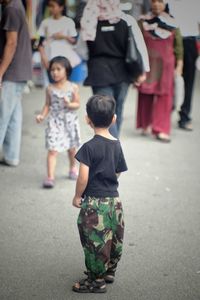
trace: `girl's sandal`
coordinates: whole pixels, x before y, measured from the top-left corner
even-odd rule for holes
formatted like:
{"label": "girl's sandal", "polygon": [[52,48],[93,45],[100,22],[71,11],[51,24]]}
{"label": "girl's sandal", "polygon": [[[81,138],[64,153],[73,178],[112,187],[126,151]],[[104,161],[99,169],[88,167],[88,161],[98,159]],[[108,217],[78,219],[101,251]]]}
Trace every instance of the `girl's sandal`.
{"label": "girl's sandal", "polygon": [[73,291],[79,293],[105,293],[107,291],[106,287],[105,280],[97,281],[99,280],[92,281],[89,279],[84,279],[76,283],[75,284],[72,288]]}
{"label": "girl's sandal", "polygon": [[46,178],[43,182],[43,188],[49,189],[54,188],[55,183],[54,179],[48,178]]}
{"label": "girl's sandal", "polygon": [[68,178],[72,180],[77,180],[78,176],[78,172],[75,170],[71,170],[70,169]]}

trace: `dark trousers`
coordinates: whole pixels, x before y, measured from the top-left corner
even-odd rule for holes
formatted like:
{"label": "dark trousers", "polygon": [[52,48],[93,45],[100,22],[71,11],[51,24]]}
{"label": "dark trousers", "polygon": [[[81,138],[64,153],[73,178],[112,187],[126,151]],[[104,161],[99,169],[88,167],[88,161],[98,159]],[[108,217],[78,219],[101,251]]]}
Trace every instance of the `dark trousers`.
{"label": "dark trousers", "polygon": [[179,123],[183,125],[191,120],[190,116],[192,100],[194,83],[195,77],[195,64],[198,54],[196,44],[196,39],[193,37],[188,37],[183,39],[184,53],[184,60],[183,75],[185,87],[185,93],[184,100],[181,107],[179,114],[180,114],[180,118]]}
{"label": "dark trousers", "polygon": [[112,96],[113,96],[116,102],[116,113],[117,117],[116,124],[112,126],[111,125],[110,132],[113,136],[117,138],[119,135],[122,121],[122,117],[124,104],[125,99],[127,95],[129,84],[126,82],[121,82],[121,83],[110,85],[102,87],[92,86],[93,94],[107,95]]}

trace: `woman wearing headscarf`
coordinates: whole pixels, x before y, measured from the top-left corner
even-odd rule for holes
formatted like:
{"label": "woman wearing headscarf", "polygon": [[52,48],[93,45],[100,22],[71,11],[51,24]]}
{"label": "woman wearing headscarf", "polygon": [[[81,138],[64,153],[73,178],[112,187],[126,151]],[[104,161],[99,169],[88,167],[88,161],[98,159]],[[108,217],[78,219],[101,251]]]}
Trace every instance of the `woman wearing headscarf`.
{"label": "woman wearing headscarf", "polygon": [[120,130],[122,119],[123,106],[130,82],[129,74],[126,68],[125,62],[128,34],[128,25],[133,27],[132,29],[138,49],[142,57],[144,69],[144,73],[136,79],[138,85],[145,79],[145,72],[149,70],[149,64],[147,50],[141,32],[137,23],[133,17],[122,12],[119,0],[89,0],[84,10],[82,19],[81,20],[81,32],[83,40],[87,42],[89,52],[88,69],[88,76],[85,81],[85,85],[88,85],[92,87],[93,94],[111,95],[115,98],[116,104],[116,111],[117,119],[116,124],[111,127],[111,133],[116,137],[118,137]]}
{"label": "woman wearing headscarf", "polygon": [[142,133],[146,135],[149,130],[150,125],[151,126],[152,132],[156,137],[159,140],[163,142],[170,142],[170,131],[171,123],[170,119],[172,110],[174,78],[174,69],[177,75],[182,75],[183,59],[183,48],[181,35],[174,18],[171,17],[167,11],[168,9],[167,2],[163,0],[151,0],[151,12],[146,15],[141,17],[140,21],[141,29],[147,46],[150,62],[150,72],[148,72],[146,80],[139,88],[138,102],[137,119],[137,128],[142,128]]}

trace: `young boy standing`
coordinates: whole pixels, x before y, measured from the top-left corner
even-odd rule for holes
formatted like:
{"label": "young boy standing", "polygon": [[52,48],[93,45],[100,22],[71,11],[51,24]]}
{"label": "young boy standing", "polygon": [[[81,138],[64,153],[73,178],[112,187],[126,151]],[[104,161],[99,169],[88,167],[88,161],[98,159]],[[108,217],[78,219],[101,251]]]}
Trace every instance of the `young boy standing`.
{"label": "young boy standing", "polygon": [[118,178],[121,172],[127,171],[127,167],[119,140],[115,139],[109,132],[110,125],[115,122],[116,118],[115,113],[115,100],[109,96],[94,95],[88,101],[86,106],[87,114],[87,122],[94,130],[94,137],[83,145],[75,156],[80,163],[79,172],[73,204],[76,208],[81,208],[78,220],[78,226],[81,242],[84,249],[87,278],[75,283],[73,287],[73,291],[81,293],[102,293],[106,292],[106,283],[112,283],[114,280],[115,272],[122,253],[124,225],[122,205],[119,199],[118,186]]}

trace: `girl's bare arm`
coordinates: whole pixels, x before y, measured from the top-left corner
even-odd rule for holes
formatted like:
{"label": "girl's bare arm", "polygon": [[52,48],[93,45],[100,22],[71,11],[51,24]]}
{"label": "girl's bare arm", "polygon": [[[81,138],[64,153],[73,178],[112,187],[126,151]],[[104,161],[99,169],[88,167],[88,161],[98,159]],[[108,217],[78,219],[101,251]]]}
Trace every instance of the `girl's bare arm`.
{"label": "girl's bare arm", "polygon": [[45,105],[44,105],[42,110],[40,114],[36,116],[36,121],[39,123],[43,121],[48,114],[49,110],[50,103],[50,99],[49,88],[47,88],[46,91],[46,98]]}
{"label": "girl's bare arm", "polygon": [[70,103],[66,98],[65,101],[66,99],[65,103],[66,107],[72,110],[75,110],[79,108],[80,106],[80,100],[79,89],[77,85],[74,85],[74,89],[72,101]]}

